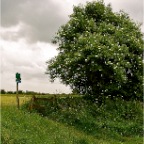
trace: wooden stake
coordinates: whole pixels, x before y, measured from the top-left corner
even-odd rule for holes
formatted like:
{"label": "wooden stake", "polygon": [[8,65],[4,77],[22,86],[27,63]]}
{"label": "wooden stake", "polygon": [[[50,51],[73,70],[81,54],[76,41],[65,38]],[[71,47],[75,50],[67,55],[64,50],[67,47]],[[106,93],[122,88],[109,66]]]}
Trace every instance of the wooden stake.
{"label": "wooden stake", "polygon": [[20,106],[19,103],[19,102],[18,89],[18,82],[16,82],[16,93],[17,105],[18,110]]}

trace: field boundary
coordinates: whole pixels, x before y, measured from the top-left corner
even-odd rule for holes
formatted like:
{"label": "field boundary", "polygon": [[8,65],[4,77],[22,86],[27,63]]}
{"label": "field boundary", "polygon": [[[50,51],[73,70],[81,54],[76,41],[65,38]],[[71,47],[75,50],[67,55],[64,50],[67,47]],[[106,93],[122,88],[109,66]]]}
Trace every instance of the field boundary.
{"label": "field boundary", "polygon": [[52,102],[54,105],[57,101],[57,100],[56,96],[49,98],[42,98],[34,96],[31,98],[31,100],[29,106],[29,110],[33,110],[35,108],[44,108],[44,105],[36,104],[36,102],[41,101],[45,101]]}

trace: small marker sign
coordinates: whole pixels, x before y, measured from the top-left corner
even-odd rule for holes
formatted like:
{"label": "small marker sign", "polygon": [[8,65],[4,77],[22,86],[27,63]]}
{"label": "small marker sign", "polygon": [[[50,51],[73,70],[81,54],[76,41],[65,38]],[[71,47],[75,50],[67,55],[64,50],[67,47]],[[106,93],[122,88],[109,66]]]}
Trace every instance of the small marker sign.
{"label": "small marker sign", "polygon": [[21,83],[21,77],[20,73],[16,73],[16,93],[17,91],[16,98],[17,102],[17,106],[18,110],[20,106],[19,102],[18,91],[18,83]]}
{"label": "small marker sign", "polygon": [[21,83],[21,77],[20,73],[16,73],[16,81],[17,83]]}

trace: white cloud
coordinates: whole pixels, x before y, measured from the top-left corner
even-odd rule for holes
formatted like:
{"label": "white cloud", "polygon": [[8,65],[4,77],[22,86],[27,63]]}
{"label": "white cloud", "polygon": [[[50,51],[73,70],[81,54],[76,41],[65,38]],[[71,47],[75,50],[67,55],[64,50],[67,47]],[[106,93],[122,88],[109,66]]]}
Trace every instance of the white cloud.
{"label": "white cloud", "polygon": [[143,0],[137,0],[139,1],[133,0],[105,0],[105,2],[106,4],[111,3],[113,10],[118,12],[119,10],[123,10],[130,15],[130,16],[134,21],[138,22],[142,22],[143,20]]}
{"label": "white cloud", "polygon": [[46,68],[47,66],[45,62],[49,59],[57,55],[58,51],[57,53],[56,47],[51,44],[40,42],[38,42],[34,44],[27,44],[24,39],[19,39],[17,42],[13,41],[6,42],[8,41],[2,40],[0,41],[2,49],[1,48],[2,61],[1,59],[2,67],[1,65],[2,70],[1,72],[2,80],[2,88],[6,89],[7,90],[15,90],[15,73],[17,72],[21,73],[22,81],[21,85],[20,83],[20,88],[23,90],[32,90],[36,91],[53,93],[57,90],[60,90],[66,93],[70,92],[69,91],[69,88],[63,85],[58,81],[52,84],[51,84],[49,80],[48,75],[45,75]]}

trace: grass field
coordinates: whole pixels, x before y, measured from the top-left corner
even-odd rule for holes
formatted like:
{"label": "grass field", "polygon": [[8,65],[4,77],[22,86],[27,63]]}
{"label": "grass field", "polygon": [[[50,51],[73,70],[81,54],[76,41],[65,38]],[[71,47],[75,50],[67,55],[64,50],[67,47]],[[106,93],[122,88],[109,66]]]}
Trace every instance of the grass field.
{"label": "grass field", "polygon": [[[8,94],[10,95],[7,94],[5,95],[1,95],[1,105],[4,106],[4,105],[11,106],[16,106],[17,105],[16,96],[17,95]],[[20,101],[20,105],[21,105],[25,103],[31,99],[31,96],[21,95],[19,97]]]}
{"label": "grass field", "polygon": [[142,116],[143,108],[141,102],[125,102],[121,101],[113,103],[109,101],[104,105],[100,107],[96,105],[91,104],[81,99],[72,99],[68,98],[59,100],[57,105],[53,105],[49,103],[45,103],[45,109],[38,109],[33,112],[29,112],[25,107],[32,96],[20,96],[21,109],[19,111],[16,107],[16,100],[15,95],[2,95],[1,98],[1,128],[2,135],[1,139],[3,144],[143,144],[143,136],[142,132],[143,120]]}

